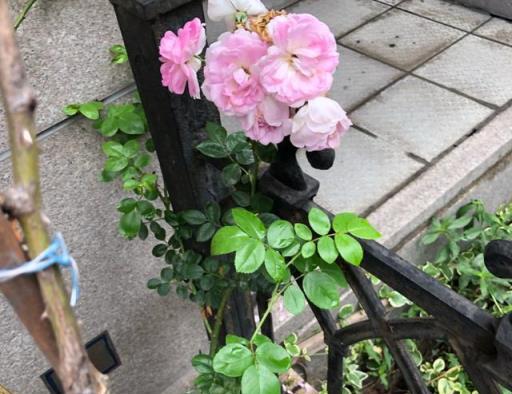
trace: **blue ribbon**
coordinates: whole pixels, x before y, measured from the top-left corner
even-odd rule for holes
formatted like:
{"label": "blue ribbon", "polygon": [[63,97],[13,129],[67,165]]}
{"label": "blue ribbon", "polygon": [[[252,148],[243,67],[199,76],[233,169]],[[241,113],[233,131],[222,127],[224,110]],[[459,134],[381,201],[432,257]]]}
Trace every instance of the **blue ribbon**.
{"label": "blue ribbon", "polygon": [[47,249],[34,259],[14,268],[10,269],[0,270],[0,282],[5,282],[21,275],[38,273],[46,269],[55,264],[71,270],[71,283],[72,289],[70,302],[71,306],[75,306],[80,294],[79,281],[79,273],[77,263],[70,255],[61,233],[56,233]]}

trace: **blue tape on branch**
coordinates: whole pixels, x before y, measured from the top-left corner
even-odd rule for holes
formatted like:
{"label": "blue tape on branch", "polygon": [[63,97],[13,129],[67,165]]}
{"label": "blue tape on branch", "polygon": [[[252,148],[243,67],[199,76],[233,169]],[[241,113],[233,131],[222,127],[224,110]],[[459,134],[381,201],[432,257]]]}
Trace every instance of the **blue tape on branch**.
{"label": "blue tape on branch", "polygon": [[5,282],[21,275],[30,274],[34,274],[42,271],[55,264],[71,269],[71,281],[72,287],[70,305],[75,306],[80,293],[79,282],[79,274],[78,267],[74,259],[69,255],[67,247],[61,233],[56,233],[47,249],[34,259],[14,268],[10,269],[0,270],[0,282]]}

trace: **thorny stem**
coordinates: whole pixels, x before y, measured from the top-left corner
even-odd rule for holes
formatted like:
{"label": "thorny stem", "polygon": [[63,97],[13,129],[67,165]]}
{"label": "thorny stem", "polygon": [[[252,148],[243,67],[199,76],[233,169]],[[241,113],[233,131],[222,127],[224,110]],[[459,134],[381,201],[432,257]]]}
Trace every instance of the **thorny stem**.
{"label": "thorny stem", "polygon": [[219,340],[220,333],[224,319],[225,312],[227,303],[232,294],[233,288],[230,287],[226,289],[223,295],[218,309],[215,316],[215,320],[212,334],[210,344],[210,356],[213,357],[217,351]]}
{"label": "thorny stem", "polygon": [[23,7],[21,11],[17,17],[15,23],[14,28],[17,30],[24,20],[32,7],[34,6],[37,1],[38,0],[28,0]]}

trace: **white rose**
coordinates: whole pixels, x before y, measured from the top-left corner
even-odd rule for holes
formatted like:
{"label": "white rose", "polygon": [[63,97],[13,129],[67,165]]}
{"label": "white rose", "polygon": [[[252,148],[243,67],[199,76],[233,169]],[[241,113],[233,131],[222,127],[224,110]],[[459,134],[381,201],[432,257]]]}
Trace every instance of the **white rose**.
{"label": "white rose", "polygon": [[222,21],[223,19],[234,20],[235,14],[239,12],[245,12],[248,16],[265,14],[268,10],[260,0],[208,0],[208,17],[213,21]]}

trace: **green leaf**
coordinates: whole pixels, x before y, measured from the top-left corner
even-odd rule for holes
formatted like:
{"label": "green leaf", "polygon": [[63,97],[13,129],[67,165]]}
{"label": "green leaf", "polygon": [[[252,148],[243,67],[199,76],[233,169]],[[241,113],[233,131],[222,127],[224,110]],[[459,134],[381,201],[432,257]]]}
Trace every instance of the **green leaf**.
{"label": "green leaf", "polygon": [[119,228],[122,235],[127,238],[131,238],[136,237],[138,233],[141,225],[141,216],[137,210],[133,210],[129,212],[122,215],[120,219]]}
{"label": "green leaf", "polygon": [[229,333],[226,337],[226,341],[225,339],[226,344],[230,344],[237,343],[241,344],[245,346],[249,346],[249,340],[246,340],[248,339],[236,335],[230,334]]}
{"label": "green leaf", "polygon": [[72,116],[78,113],[79,107],[79,105],[77,104],[72,104],[65,106],[63,109],[64,114],[65,114],[68,116]]}
{"label": "green leaf", "polygon": [[208,220],[207,219],[203,212],[202,212],[198,210],[186,210],[181,213],[182,218],[186,221],[185,222],[191,225],[200,225],[206,222]]}
{"label": "green leaf", "polygon": [[248,142],[244,132],[236,132],[228,135],[225,142],[226,142],[226,146],[229,152],[232,153],[236,153],[248,147],[249,147],[250,150],[250,146]]}
{"label": "green leaf", "polygon": [[157,291],[160,296],[165,296],[169,294],[170,288],[170,284],[168,283],[162,283],[158,286]]}
{"label": "green leaf", "polygon": [[329,218],[323,211],[317,208],[312,208],[308,214],[308,219],[309,223],[315,232],[320,235],[326,235],[330,231],[331,225]]}
{"label": "green leaf", "polygon": [[318,271],[314,271],[306,274],[304,278],[303,285],[304,292],[311,302],[320,308],[325,309],[329,309],[337,307],[339,304],[339,300],[338,287],[334,279],[331,278],[328,274]]}
{"label": "green leaf", "polygon": [[204,272],[203,268],[201,266],[189,263],[184,265],[182,271],[182,273],[185,279],[191,279],[193,280],[201,278]]}
{"label": "green leaf", "polygon": [[97,101],[94,101],[82,104],[81,104],[79,108],[79,112],[87,118],[92,120],[96,120],[99,119],[99,112],[103,107],[103,103]]}
{"label": "green leaf", "polygon": [[157,257],[161,257],[165,255],[168,249],[168,245],[166,244],[158,244],[153,247],[152,252],[153,256]]}
{"label": "green leaf", "polygon": [[123,149],[124,156],[131,158],[135,157],[137,153],[140,149],[140,144],[135,140],[129,140],[124,144]]}
{"label": "green leaf", "polygon": [[124,157],[110,157],[105,161],[104,170],[108,172],[118,172],[122,170],[128,166],[128,159]]}
{"label": "green leaf", "polygon": [[138,168],[138,169],[142,169],[143,168],[150,164],[151,160],[151,156],[145,153],[138,155],[134,161],[134,166]]}
{"label": "green leaf", "polygon": [[119,129],[117,118],[109,116],[102,122],[100,128],[100,132],[103,136],[107,137],[111,137],[115,135]]}
{"label": "green leaf", "polygon": [[297,236],[303,240],[307,241],[311,241],[312,239],[312,233],[308,226],[305,225],[301,223],[296,223],[294,226],[295,232]]}
{"label": "green leaf", "polygon": [[234,222],[246,233],[252,237],[258,239],[263,239],[265,236],[266,230],[264,225],[262,221],[253,213],[246,210],[242,208],[234,208],[231,210]]}
{"label": "green leaf", "polygon": [[238,162],[243,165],[250,165],[254,163],[255,161],[254,155],[252,149],[248,148],[250,149],[244,149],[239,152],[235,153],[235,157]]}
{"label": "green leaf", "polygon": [[111,58],[111,62],[114,64],[122,64],[127,62],[128,60],[128,55],[125,47],[122,45],[116,44],[118,45],[114,45],[110,48]]}
{"label": "green leaf", "polygon": [[335,244],[340,254],[345,261],[349,263],[354,265],[359,266],[363,258],[363,250],[359,242],[348,234],[343,234],[339,233],[335,235]]}
{"label": "green leaf", "polygon": [[122,144],[119,143],[114,141],[108,141],[102,144],[102,149],[105,154],[110,157],[114,157],[117,158],[122,157],[124,156],[124,152]]}
{"label": "green leaf", "polygon": [[338,252],[336,248],[334,240],[330,237],[324,236],[319,239],[317,246],[319,256],[323,259],[326,263],[331,264],[336,260],[338,256]]}
{"label": "green leaf", "polygon": [[222,174],[222,179],[225,185],[228,186],[232,186],[236,185],[239,181],[241,176],[241,168],[237,163],[233,163],[228,165],[223,169]]}
{"label": "green leaf", "polygon": [[348,212],[344,213],[338,214],[334,217],[333,222],[333,229],[338,233],[346,233],[350,231],[349,229],[351,225],[351,223],[358,219],[358,216],[353,213]]}
{"label": "green leaf", "polygon": [[207,217],[210,222],[218,224],[220,222],[221,212],[219,204],[215,202],[211,202],[213,203],[210,203],[206,206],[205,213]]}
{"label": "green leaf", "polygon": [[473,219],[471,216],[463,216],[453,221],[448,227],[449,230],[451,230],[463,228],[467,226]]}
{"label": "green leaf", "polygon": [[291,366],[291,358],[287,351],[282,347],[276,344],[271,342],[267,342],[258,347],[256,351],[256,359],[259,364],[264,366],[272,372],[277,373],[283,373],[287,371]]}
{"label": "green leaf", "polygon": [[138,114],[134,112],[123,112],[118,119],[118,126],[124,133],[132,135],[140,135],[145,133],[145,123],[143,118]]}
{"label": "green leaf", "polygon": [[281,386],[278,378],[264,366],[260,365],[255,366],[253,365],[248,368],[244,373],[241,382],[241,394],[281,394]]}
{"label": "green leaf", "polygon": [[238,205],[242,207],[246,207],[250,205],[250,196],[248,193],[241,191],[236,191],[232,193],[232,197],[235,203]]}
{"label": "green leaf", "polygon": [[165,281],[169,282],[170,281],[173,279],[174,273],[173,269],[170,267],[166,267],[162,269],[160,275],[162,280]]}
{"label": "green leaf", "polygon": [[152,217],[155,213],[155,208],[151,202],[145,200],[141,200],[136,203],[136,205],[138,210],[143,217]]}
{"label": "green leaf", "polygon": [[267,239],[270,246],[277,249],[281,249],[285,248],[289,246],[293,243],[295,239],[295,235],[293,226],[290,222],[283,220],[277,220],[271,224],[268,230]]}
{"label": "green leaf", "polygon": [[264,245],[261,241],[250,238],[244,242],[241,248],[237,250],[235,257],[235,267],[237,272],[242,273],[252,273],[256,271],[263,263],[265,258],[265,249]]}
{"label": "green leaf", "polygon": [[226,129],[219,124],[212,122],[207,122],[206,126],[205,127],[207,133],[210,140],[219,144],[224,144],[226,139],[227,133]]}
{"label": "green leaf", "polygon": [[257,346],[260,346],[265,343],[272,342],[267,336],[260,334],[256,334],[254,337],[253,343]]}
{"label": "green leaf", "polygon": [[363,239],[367,239],[371,240],[380,238],[381,235],[366,219],[357,217],[354,221],[349,224],[349,232],[353,235],[359,238]]}
{"label": "green leaf", "polygon": [[205,242],[211,239],[214,234],[215,234],[216,228],[213,224],[208,222],[201,225],[197,231],[196,236],[196,241],[201,242]]}
{"label": "green leaf", "polygon": [[226,254],[233,252],[241,248],[250,238],[241,230],[235,226],[226,226],[219,229],[215,234],[212,240],[211,245],[211,254],[215,256],[215,255],[219,255]]}
{"label": "green leaf", "polygon": [[158,222],[153,221],[150,225],[150,229],[154,234],[156,239],[163,241],[166,237],[166,232],[164,228],[157,223]]}
{"label": "green leaf", "polygon": [[295,315],[301,314],[305,307],[305,298],[303,293],[301,289],[297,285],[293,284],[286,289],[283,296],[284,300],[284,305],[287,311]]}
{"label": "green leaf", "polygon": [[265,254],[265,267],[268,273],[272,279],[276,282],[280,282],[287,278],[290,274],[286,265],[284,259],[280,253],[271,248],[268,248]]}
{"label": "green leaf", "polygon": [[262,213],[267,213],[271,211],[273,207],[273,200],[270,198],[260,193],[256,193],[251,199],[250,204],[253,209],[257,212]]}
{"label": "green leaf", "polygon": [[147,287],[150,289],[157,289],[160,284],[161,284],[161,280],[158,278],[151,278],[147,283]]}
{"label": "green leaf", "polygon": [[117,207],[118,212],[126,213],[130,212],[136,208],[137,202],[132,198],[123,198],[125,199],[121,200]]}
{"label": "green leaf", "polygon": [[311,241],[304,243],[302,246],[301,253],[303,257],[307,259],[308,258],[312,257],[315,254],[316,250],[316,244],[312,241]]}
{"label": "green leaf", "polygon": [[208,157],[215,158],[224,158],[228,156],[228,153],[222,144],[208,140],[203,142],[196,146],[196,149],[200,151],[204,155]]}
{"label": "green leaf", "polygon": [[253,364],[253,354],[248,348],[238,343],[229,344],[221,348],[214,357],[213,363],[213,367],[216,372],[223,374],[229,377],[238,377],[242,376],[245,370]]}
{"label": "green leaf", "polygon": [[328,264],[325,262],[321,260],[318,261],[318,262],[320,270],[325,273],[329,275],[332,279],[334,279],[338,286],[342,288],[347,288],[348,286],[345,276],[343,272],[338,265],[334,264]]}
{"label": "green leaf", "polygon": [[213,369],[212,360],[210,356],[203,354],[197,354],[199,355],[195,355],[192,359],[192,365],[198,373],[202,374],[209,373],[213,372]]}

